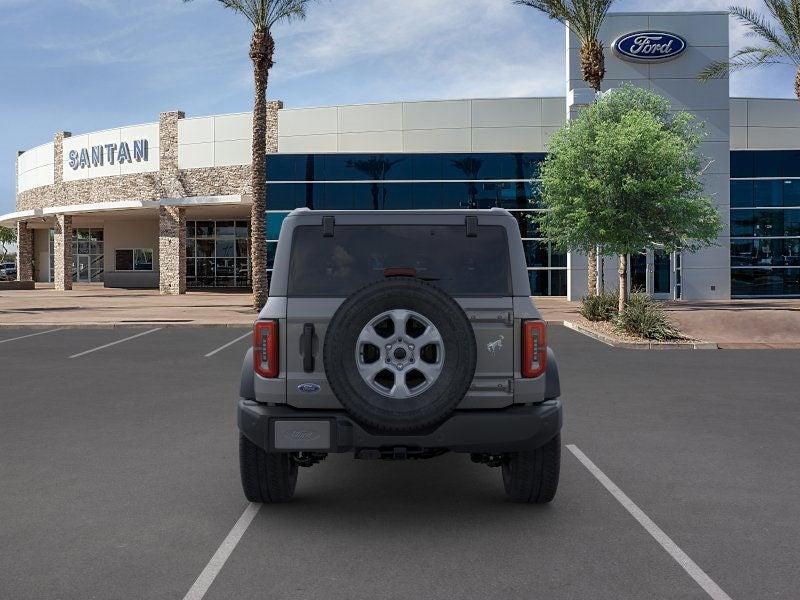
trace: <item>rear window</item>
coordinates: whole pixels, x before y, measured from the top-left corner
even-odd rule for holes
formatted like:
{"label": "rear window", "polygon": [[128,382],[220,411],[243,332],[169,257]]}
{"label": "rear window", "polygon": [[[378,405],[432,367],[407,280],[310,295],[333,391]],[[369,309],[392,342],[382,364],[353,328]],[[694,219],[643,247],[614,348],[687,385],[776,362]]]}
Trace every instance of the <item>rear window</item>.
{"label": "rear window", "polygon": [[335,225],[334,237],[323,237],[322,226],[300,226],[294,231],[288,288],[290,296],[347,296],[365,285],[385,278],[385,269],[412,269],[417,277],[434,283],[454,296],[510,296],[511,290],[508,247],[505,229],[499,226],[478,226],[478,237],[466,237],[465,226],[353,225]]}

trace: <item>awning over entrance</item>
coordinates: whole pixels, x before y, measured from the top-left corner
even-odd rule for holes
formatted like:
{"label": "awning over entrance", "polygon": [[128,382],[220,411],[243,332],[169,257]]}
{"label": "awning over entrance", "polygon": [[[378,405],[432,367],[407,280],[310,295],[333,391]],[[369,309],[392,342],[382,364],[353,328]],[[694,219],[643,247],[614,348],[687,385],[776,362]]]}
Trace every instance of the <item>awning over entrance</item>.
{"label": "awning over entrance", "polygon": [[0,225],[8,227],[16,225],[18,222],[39,219],[45,221],[56,215],[82,215],[124,211],[156,209],[160,206],[177,207],[188,207],[238,205],[248,205],[252,202],[248,196],[236,195],[225,195],[221,196],[203,196],[180,198],[166,198],[158,200],[125,200],[96,203],[55,206],[15,212],[0,215]]}

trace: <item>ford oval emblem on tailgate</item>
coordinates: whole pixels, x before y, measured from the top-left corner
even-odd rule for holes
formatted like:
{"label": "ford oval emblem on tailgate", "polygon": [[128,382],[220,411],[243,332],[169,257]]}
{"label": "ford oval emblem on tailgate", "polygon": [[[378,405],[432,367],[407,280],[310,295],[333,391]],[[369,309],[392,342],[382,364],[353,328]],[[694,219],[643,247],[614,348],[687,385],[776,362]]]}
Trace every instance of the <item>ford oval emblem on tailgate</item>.
{"label": "ford oval emblem on tailgate", "polygon": [[297,386],[298,390],[303,393],[316,393],[320,391],[320,386],[316,384],[312,383],[302,383]]}

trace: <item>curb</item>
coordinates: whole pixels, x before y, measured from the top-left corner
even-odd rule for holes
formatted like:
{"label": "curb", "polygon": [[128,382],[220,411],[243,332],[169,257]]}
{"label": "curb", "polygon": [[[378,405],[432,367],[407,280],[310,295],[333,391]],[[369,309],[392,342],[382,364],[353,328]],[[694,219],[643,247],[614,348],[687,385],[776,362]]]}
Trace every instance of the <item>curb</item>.
{"label": "curb", "polygon": [[619,341],[607,335],[591,330],[576,323],[568,321],[563,321],[564,326],[588,337],[592,338],[612,347],[627,349],[642,350],[715,350],[719,349],[718,345],[713,342],[629,342]]}

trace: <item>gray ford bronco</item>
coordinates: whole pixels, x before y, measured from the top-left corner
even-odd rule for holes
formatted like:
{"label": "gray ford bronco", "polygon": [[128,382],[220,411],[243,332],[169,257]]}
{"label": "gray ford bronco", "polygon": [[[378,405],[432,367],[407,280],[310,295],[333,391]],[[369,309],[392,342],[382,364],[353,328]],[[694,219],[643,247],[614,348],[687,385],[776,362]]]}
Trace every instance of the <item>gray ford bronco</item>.
{"label": "gray ford bronco", "polygon": [[243,488],[248,501],[287,502],[294,494],[299,467],[311,467],[331,453],[353,453],[355,458],[392,460],[432,458],[450,451],[470,454],[473,461],[501,468],[505,491],[511,501],[543,503],[553,500],[559,479],[562,412],[557,364],[546,342],[546,327],[532,301],[519,225],[509,212],[497,208],[489,210],[413,211],[292,211],[283,223],[276,252],[269,299],[255,323],[253,345],[244,360],[238,406],[240,469]]}

